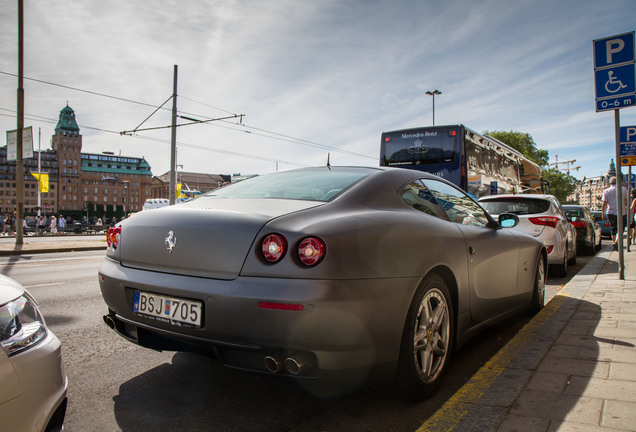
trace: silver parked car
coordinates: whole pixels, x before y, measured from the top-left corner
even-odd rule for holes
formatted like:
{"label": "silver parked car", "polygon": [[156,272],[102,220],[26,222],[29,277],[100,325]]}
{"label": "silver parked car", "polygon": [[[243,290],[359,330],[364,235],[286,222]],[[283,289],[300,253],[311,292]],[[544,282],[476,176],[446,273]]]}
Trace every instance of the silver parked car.
{"label": "silver parked car", "polygon": [[99,271],[101,291],[109,310],[104,321],[126,339],[145,347],[162,350],[189,350],[211,354],[227,366],[271,375],[293,377],[300,382],[332,382],[330,376],[358,383],[371,378],[394,381],[407,397],[427,397],[439,386],[453,350],[486,326],[527,308],[537,312],[543,305],[547,255],[543,244],[530,236],[501,226],[512,226],[519,221],[515,215],[501,215],[499,224],[465,193],[448,182],[430,174],[397,168],[323,167],[273,173],[246,180],[209,193],[191,202],[136,214],[109,231],[107,256]]}
{"label": "silver parked car", "polygon": [[479,199],[479,203],[492,215],[496,216],[503,213],[512,213],[519,216],[520,221],[515,229],[522,231],[539,239],[545,244],[548,254],[548,264],[554,267],[559,275],[564,277],[567,273],[568,265],[576,263],[577,253],[576,243],[577,237],[576,229],[571,225],[562,206],[554,196],[538,194],[522,195],[500,195],[486,196]]}
{"label": "silver parked car", "polygon": [[54,432],[62,430],[66,409],[67,380],[62,362],[60,341],[47,327],[35,300],[19,283],[0,274],[0,429],[4,431]]}

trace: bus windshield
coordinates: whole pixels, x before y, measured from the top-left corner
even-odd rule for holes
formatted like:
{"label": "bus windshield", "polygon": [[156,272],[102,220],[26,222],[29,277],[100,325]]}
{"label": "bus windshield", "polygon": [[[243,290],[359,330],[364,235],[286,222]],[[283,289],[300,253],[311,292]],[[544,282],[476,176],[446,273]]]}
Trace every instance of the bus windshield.
{"label": "bus windshield", "polygon": [[439,128],[438,130],[428,131],[417,129],[383,133],[380,165],[385,166],[398,166],[447,163],[452,162],[459,156],[457,128]]}

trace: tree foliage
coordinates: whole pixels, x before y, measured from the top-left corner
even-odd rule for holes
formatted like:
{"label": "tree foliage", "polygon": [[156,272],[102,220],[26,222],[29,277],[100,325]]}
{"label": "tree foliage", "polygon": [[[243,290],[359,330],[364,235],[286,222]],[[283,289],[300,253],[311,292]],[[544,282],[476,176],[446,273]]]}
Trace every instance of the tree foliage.
{"label": "tree foliage", "polygon": [[514,131],[484,131],[484,134],[488,135],[501,141],[520,152],[527,158],[536,163],[542,167],[547,167],[549,160],[548,155],[548,151],[539,149],[530,134]]}
{"label": "tree foliage", "polygon": [[567,196],[574,192],[576,189],[578,184],[578,180],[572,176],[561,171],[555,168],[551,168],[543,170],[543,177],[550,182],[550,193],[558,199],[560,203],[564,204],[567,200]]}
{"label": "tree foliage", "polygon": [[488,135],[501,141],[520,152],[527,158],[541,166],[543,170],[543,177],[550,182],[550,193],[556,197],[561,203],[565,203],[568,195],[575,191],[578,184],[577,179],[555,168],[548,168],[549,160],[548,151],[539,149],[530,134],[510,130],[512,131],[484,131],[484,134]]}

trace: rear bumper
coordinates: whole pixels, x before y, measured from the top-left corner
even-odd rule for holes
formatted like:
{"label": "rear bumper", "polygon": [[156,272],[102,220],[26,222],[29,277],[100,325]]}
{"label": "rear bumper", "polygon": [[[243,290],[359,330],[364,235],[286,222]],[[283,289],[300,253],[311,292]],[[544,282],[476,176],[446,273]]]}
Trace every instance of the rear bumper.
{"label": "rear bumper", "polygon": [[[265,373],[285,374],[294,373],[283,367],[280,371],[273,371],[265,360],[268,356],[283,363],[290,357],[311,364],[297,375],[320,377],[331,373],[360,369],[391,373],[398,359],[402,334],[410,302],[419,281],[413,278],[354,280],[319,280],[241,277],[228,281],[159,273],[123,267],[117,262],[107,258],[102,265],[99,272],[102,295],[108,307],[113,329],[133,342],[152,349],[189,350],[212,354],[227,366]],[[135,314],[132,310],[132,298],[135,290],[139,290],[202,301],[204,305],[202,328],[178,327]],[[301,311],[262,309],[258,302],[289,303],[303,305]]]}

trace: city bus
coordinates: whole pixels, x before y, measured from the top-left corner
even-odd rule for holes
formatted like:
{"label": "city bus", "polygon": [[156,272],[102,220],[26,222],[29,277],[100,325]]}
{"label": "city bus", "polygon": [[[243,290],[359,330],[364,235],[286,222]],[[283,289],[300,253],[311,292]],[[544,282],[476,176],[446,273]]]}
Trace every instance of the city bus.
{"label": "city bus", "polygon": [[446,125],[382,132],[380,156],[380,166],[389,166],[420,170],[437,175],[450,181],[476,197],[508,193],[549,193],[549,183],[543,179],[541,167],[529,160],[518,151],[493,137],[478,133],[462,125]]}

